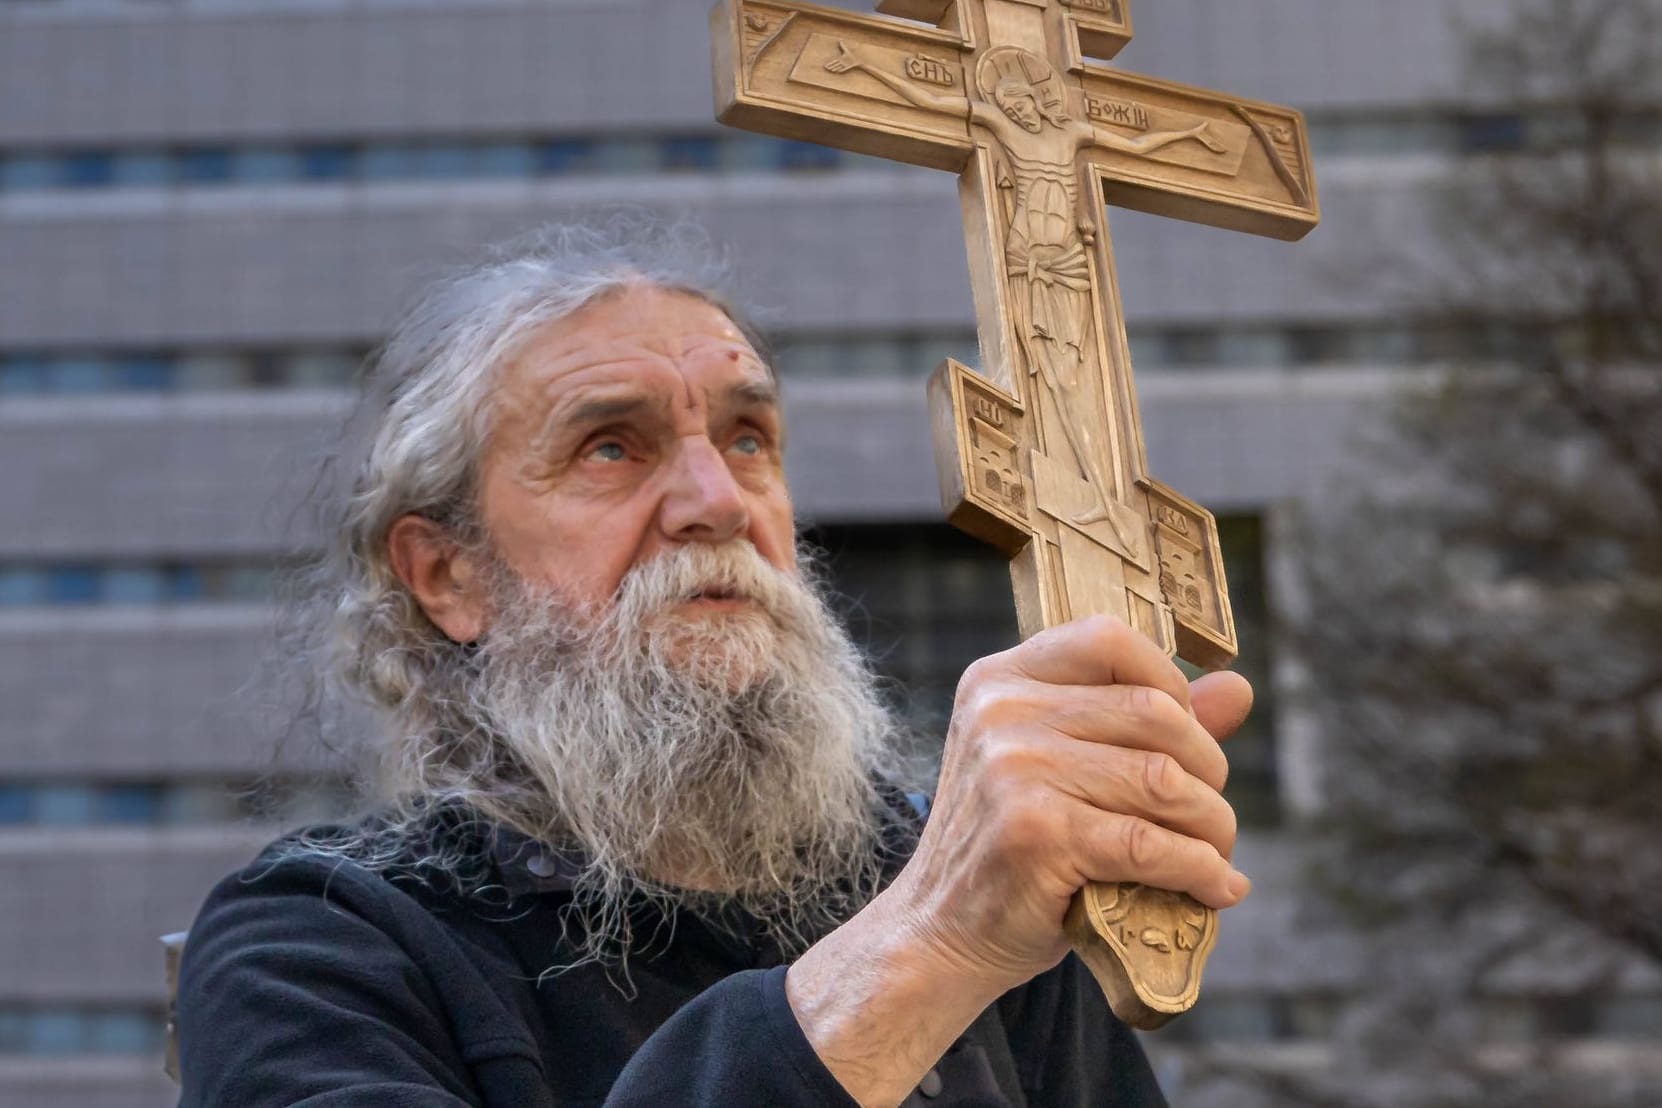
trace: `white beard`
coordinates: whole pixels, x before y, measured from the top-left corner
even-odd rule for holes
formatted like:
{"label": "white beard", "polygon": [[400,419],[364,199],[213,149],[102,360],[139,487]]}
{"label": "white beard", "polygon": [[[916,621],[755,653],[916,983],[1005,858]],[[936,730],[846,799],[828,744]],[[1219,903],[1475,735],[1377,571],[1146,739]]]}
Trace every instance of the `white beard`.
{"label": "white beard", "polygon": [[[716,546],[691,542],[630,571],[607,607],[584,612],[498,566],[494,624],[480,644],[466,705],[496,736],[546,807],[536,837],[581,855],[575,898],[583,957],[606,958],[627,947],[627,901],[644,894],[673,909],[713,892],[757,915],[789,952],[796,952],[856,910],[873,889],[880,858],[877,778],[897,772],[897,729],[863,660],[816,590],[792,573],[774,568],[746,541]],[[711,588],[751,601],[738,611],[678,611],[689,598]]]}

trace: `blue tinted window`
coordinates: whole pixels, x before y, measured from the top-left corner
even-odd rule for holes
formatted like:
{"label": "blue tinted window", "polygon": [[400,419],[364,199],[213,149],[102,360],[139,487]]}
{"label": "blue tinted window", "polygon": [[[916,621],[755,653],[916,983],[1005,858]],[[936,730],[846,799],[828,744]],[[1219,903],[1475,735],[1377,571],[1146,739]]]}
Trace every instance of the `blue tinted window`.
{"label": "blue tinted window", "polygon": [[358,157],[353,147],[342,145],[325,145],[301,148],[299,159],[299,170],[302,177],[308,180],[340,180],[357,176]]}
{"label": "blue tinted window", "polygon": [[413,177],[416,172],[416,150],[407,146],[376,146],[365,149],[359,165],[363,178],[370,180],[403,179]]}
{"label": "blue tinted window", "polygon": [[42,155],[9,156],[0,162],[0,187],[8,189],[36,189],[52,187],[58,183],[60,166],[57,159]]}
{"label": "blue tinted window", "polygon": [[596,145],[594,169],[604,173],[637,174],[651,171],[659,168],[659,153],[657,140],[647,137],[634,138],[614,138]]}
{"label": "blue tinted window", "polygon": [[224,601],[245,603],[268,599],[271,595],[272,573],[268,568],[230,567],[217,572],[207,588],[213,598]]}
{"label": "blue tinted window", "polygon": [[0,160],[0,188],[17,189],[46,189],[58,184],[59,160],[43,154],[23,154]]}
{"label": "blue tinted window", "polygon": [[115,183],[132,186],[156,186],[171,183],[175,170],[174,159],[160,151],[118,154],[114,159],[113,176]]}
{"label": "blue tinted window", "polygon": [[521,177],[533,175],[536,168],[536,155],[532,147],[525,143],[503,143],[484,146],[477,153],[477,171],[483,175],[501,177]]}
{"label": "blue tinted window", "polygon": [[718,145],[715,138],[707,136],[683,136],[664,139],[661,148],[661,166],[667,170],[712,170],[716,168],[718,159]]}
{"label": "blue tinted window", "polygon": [[62,157],[60,183],[73,187],[93,187],[109,185],[113,180],[115,168],[113,155],[106,152],[91,151],[70,153]]}
{"label": "blue tinted window", "polygon": [[157,822],[161,811],[161,790],[155,785],[134,785],[106,786],[101,792],[97,815],[100,822],[135,824],[145,824]]}
{"label": "blue tinted window", "polygon": [[208,183],[229,181],[232,175],[232,157],[229,150],[222,148],[200,148],[186,151],[180,156],[179,165],[181,179],[193,183]]}
{"label": "blue tinted window", "polygon": [[232,159],[231,175],[240,181],[262,182],[294,180],[301,176],[302,156],[293,150],[256,148],[237,152]]}
{"label": "blue tinted window", "polygon": [[49,594],[45,572],[31,568],[0,568],[0,606],[21,606],[45,604]]}
{"label": "blue tinted window", "polygon": [[0,824],[20,824],[29,822],[31,817],[31,790],[25,786],[12,784],[0,784]]}
{"label": "blue tinted window", "polygon": [[159,356],[132,355],[117,359],[114,365],[115,376],[120,387],[133,390],[152,391],[164,391],[172,387],[173,365],[170,360]]}
{"label": "blue tinted window", "polygon": [[166,583],[163,571],[150,567],[129,567],[109,570],[104,576],[103,598],[107,603],[130,604],[156,604],[166,599]]}
{"label": "blue tinted window", "polygon": [[68,604],[96,603],[99,599],[101,591],[101,576],[96,568],[83,566],[61,566],[49,569],[46,573],[46,598],[49,603]]}
{"label": "blue tinted window", "polygon": [[96,793],[91,787],[68,785],[41,786],[35,791],[34,821],[42,824],[65,825],[83,825],[95,822],[98,806]]}
{"label": "blue tinted window", "polygon": [[771,170],[776,166],[777,158],[776,140],[760,136],[733,135],[724,137],[721,146],[721,159],[725,169],[742,171]]}
{"label": "blue tinted window", "polygon": [[562,139],[543,143],[538,146],[536,153],[536,167],[539,172],[550,174],[579,173],[593,170],[595,159],[595,142],[587,139]]}
{"label": "blue tinted window", "polygon": [[159,1016],[138,1012],[102,1012],[92,1017],[89,1040],[86,1049],[93,1053],[130,1055],[151,1053],[159,1046],[162,1036],[162,1024]]}
{"label": "blue tinted window", "polygon": [[784,139],[780,145],[778,155],[778,168],[789,170],[834,168],[838,163],[839,151],[817,144]]}
{"label": "blue tinted window", "polygon": [[78,393],[104,391],[110,384],[110,367],[104,359],[89,357],[61,357],[49,363],[49,377],[53,391],[71,393]]}
{"label": "blue tinted window", "polygon": [[49,383],[49,371],[45,359],[23,356],[0,359],[0,394],[37,393],[46,391]]}
{"label": "blue tinted window", "polygon": [[475,153],[471,147],[455,145],[442,145],[417,149],[410,154],[410,166],[413,176],[436,179],[456,179],[474,175]]}
{"label": "blue tinted window", "polygon": [[196,566],[172,566],[167,568],[167,594],[170,599],[177,601],[197,600],[202,598],[205,592],[203,574]]}
{"label": "blue tinted window", "polygon": [[73,1011],[55,1010],[36,1011],[29,1019],[25,1049],[28,1053],[50,1055],[77,1053],[84,1049],[85,1035],[85,1017]]}

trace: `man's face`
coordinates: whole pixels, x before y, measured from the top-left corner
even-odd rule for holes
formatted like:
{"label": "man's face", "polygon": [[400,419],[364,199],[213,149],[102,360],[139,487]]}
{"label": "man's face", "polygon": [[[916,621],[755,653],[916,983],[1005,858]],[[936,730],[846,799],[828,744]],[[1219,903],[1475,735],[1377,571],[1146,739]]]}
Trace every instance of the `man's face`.
{"label": "man's face", "polygon": [[1024,90],[1009,90],[1001,89],[996,91],[995,97],[1000,107],[1010,119],[1031,133],[1039,133],[1042,129],[1042,117],[1033,94]]}
{"label": "man's face", "polygon": [[[543,586],[574,608],[595,611],[610,601],[627,571],[683,544],[746,540],[775,567],[795,570],[793,515],[782,468],[783,429],[773,378],[734,323],[720,310],[694,296],[634,287],[537,332],[503,373],[495,421],[482,461],[480,507],[495,556],[525,581]],[[690,620],[727,617],[749,608],[747,600],[715,592],[687,597],[675,614]]]}

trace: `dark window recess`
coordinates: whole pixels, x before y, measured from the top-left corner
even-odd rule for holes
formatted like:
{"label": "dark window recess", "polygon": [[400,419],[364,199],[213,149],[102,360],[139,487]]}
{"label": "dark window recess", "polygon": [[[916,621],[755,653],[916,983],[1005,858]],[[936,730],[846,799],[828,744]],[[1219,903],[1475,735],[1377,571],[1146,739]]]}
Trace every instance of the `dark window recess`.
{"label": "dark window recess", "polygon": [[96,603],[100,599],[102,591],[102,575],[98,567],[69,565],[51,568],[47,573],[47,603],[72,605]]}
{"label": "dark window recess", "polygon": [[67,154],[60,160],[60,179],[62,184],[74,187],[99,187],[111,184],[115,176],[115,160],[111,153],[99,151],[88,151]]}
{"label": "dark window recess", "polygon": [[349,145],[321,145],[304,147],[300,150],[299,165],[300,174],[303,179],[316,181],[343,180],[356,176],[358,159],[357,152]]}
{"label": "dark window recess", "polygon": [[712,171],[717,168],[719,147],[716,138],[709,136],[681,136],[664,139],[661,148],[661,164],[665,170],[683,170]]}
{"label": "dark window recess", "polygon": [[1464,117],[1459,124],[1459,145],[1463,151],[1476,153],[1514,151],[1524,149],[1528,138],[1527,120],[1521,115],[1512,113],[1495,113]]}
{"label": "dark window recess", "polygon": [[227,148],[198,148],[182,152],[179,159],[180,179],[190,183],[212,183],[229,181],[232,177],[232,155]]}
{"label": "dark window recess", "polygon": [[563,139],[542,143],[536,148],[535,165],[538,173],[554,175],[585,172],[594,168],[596,145],[591,139]]}
{"label": "dark window recess", "polygon": [[137,391],[166,391],[172,387],[174,363],[169,359],[158,356],[141,355],[122,358],[116,364],[117,387]]}

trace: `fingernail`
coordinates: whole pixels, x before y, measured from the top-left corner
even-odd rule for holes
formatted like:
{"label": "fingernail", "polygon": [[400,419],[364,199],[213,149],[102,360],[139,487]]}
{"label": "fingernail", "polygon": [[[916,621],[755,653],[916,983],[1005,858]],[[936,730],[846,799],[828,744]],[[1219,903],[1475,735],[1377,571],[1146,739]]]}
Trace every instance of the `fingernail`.
{"label": "fingernail", "polygon": [[1237,899],[1244,898],[1251,889],[1251,881],[1238,870],[1233,870],[1227,882],[1227,888],[1230,894]]}

